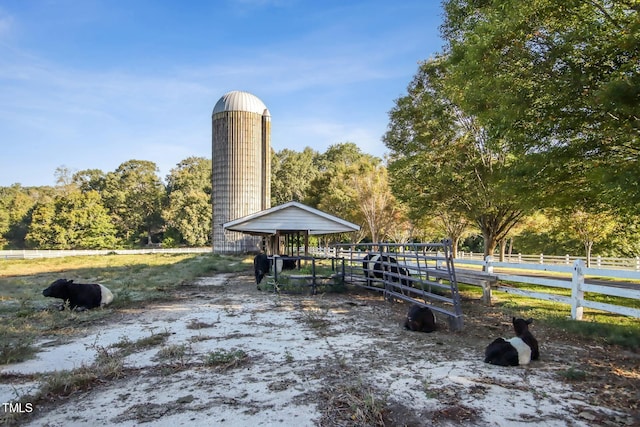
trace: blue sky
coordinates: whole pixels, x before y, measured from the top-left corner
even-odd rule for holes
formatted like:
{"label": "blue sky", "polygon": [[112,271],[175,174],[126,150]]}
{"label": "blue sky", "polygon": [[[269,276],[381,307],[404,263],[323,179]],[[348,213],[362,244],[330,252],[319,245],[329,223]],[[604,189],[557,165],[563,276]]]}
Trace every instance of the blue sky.
{"label": "blue sky", "polygon": [[272,114],[272,147],[277,151],[287,148],[301,152],[307,145],[322,153],[332,144],[349,141],[357,144],[363,152],[382,157],[387,150],[381,140],[388,124],[388,113],[416,73],[419,62],[442,50],[438,29],[443,17],[439,0],[364,0],[342,1],[280,0],[0,0],[0,187],[18,183],[24,186],[54,185],[56,168],[63,166],[73,171],[93,169],[111,172],[124,162],[132,159],[155,161],[163,178],[181,161],[191,156],[211,157],[211,112],[219,97],[232,90],[250,91],[264,102]]}

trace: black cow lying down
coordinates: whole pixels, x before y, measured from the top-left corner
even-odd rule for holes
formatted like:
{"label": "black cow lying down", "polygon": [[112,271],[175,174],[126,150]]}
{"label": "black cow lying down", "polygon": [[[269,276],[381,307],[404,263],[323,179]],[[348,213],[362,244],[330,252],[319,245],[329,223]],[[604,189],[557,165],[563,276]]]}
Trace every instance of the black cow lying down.
{"label": "black cow lying down", "polygon": [[528,328],[533,321],[531,318],[526,320],[519,318],[512,317],[512,322],[516,337],[506,340],[503,338],[498,338],[488,345],[485,351],[485,362],[496,365],[505,366],[516,366],[529,364],[531,360],[537,360],[539,357],[539,351],[538,342]]}
{"label": "black cow lying down", "polygon": [[409,310],[404,324],[405,328],[412,331],[427,332],[427,333],[435,331],[437,329],[436,318],[432,310],[427,307],[421,306],[417,304],[413,304]]}
{"label": "black cow lying down", "polygon": [[[62,299],[65,304],[69,301],[70,308],[79,310],[90,309],[97,307],[104,306],[112,302],[114,298],[112,292],[104,286],[99,284],[86,284],[74,283],[73,280],[59,279],[49,285],[42,293],[46,297],[50,297]],[[63,304],[61,310],[65,309]]]}

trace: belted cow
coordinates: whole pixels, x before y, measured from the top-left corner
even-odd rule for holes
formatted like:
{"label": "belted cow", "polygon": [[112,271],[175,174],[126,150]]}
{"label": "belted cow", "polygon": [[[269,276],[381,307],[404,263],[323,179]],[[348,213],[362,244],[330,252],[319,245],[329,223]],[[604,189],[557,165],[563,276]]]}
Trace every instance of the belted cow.
{"label": "belted cow", "polygon": [[491,364],[503,366],[516,366],[529,364],[531,360],[537,360],[539,357],[539,351],[538,342],[528,328],[533,321],[531,318],[526,320],[513,317],[512,322],[515,331],[516,337],[506,340],[503,338],[498,338],[488,345],[485,351],[485,357],[484,361]]}
{"label": "belted cow", "polygon": [[[84,309],[90,309],[107,305],[113,301],[114,297],[111,291],[101,284],[86,284],[76,283],[72,280],[64,279],[58,279],[50,284],[42,293],[46,297],[50,297],[62,299],[66,305],[67,301],[71,309],[83,310]],[[65,309],[63,304],[61,309]]]}

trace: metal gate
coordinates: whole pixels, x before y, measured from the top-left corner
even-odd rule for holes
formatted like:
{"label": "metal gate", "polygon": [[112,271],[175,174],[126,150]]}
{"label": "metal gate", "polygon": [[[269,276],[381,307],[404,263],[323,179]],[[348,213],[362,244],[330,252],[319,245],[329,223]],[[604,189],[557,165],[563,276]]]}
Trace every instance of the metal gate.
{"label": "metal gate", "polygon": [[335,244],[336,256],[345,259],[345,282],[355,285],[382,292],[386,300],[393,301],[399,299],[420,305],[447,316],[450,330],[456,331],[463,329],[463,316],[453,260],[451,240],[444,240],[439,243],[420,243],[402,244],[388,243],[366,244]]}

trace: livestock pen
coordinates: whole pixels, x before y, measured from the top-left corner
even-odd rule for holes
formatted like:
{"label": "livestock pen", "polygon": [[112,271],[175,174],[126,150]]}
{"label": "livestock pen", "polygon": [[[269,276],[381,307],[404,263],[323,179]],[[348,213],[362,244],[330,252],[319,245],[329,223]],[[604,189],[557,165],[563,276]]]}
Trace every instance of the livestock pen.
{"label": "livestock pen", "polygon": [[390,243],[348,244],[335,244],[335,257],[344,259],[345,269],[345,282],[368,289],[381,292],[388,301],[400,300],[426,307],[447,317],[449,328],[455,331],[463,328],[463,315],[453,259],[451,241],[445,240],[438,243],[423,243],[401,244]]}

